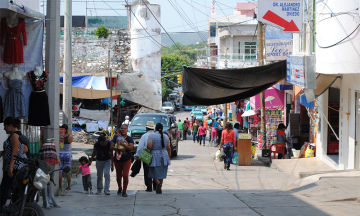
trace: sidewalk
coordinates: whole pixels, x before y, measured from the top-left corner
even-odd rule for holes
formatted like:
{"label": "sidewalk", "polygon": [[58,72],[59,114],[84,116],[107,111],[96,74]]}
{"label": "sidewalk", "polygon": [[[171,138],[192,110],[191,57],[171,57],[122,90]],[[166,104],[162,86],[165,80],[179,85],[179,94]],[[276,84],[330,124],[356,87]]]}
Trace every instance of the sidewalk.
{"label": "sidewalk", "polygon": [[[111,173],[110,196],[100,195],[87,195],[83,193],[81,177],[72,179],[78,182],[66,196],[56,197],[56,201],[62,207],[49,210],[44,210],[46,215],[58,216],[67,215],[104,215],[108,214],[119,215],[157,215],[220,215],[224,216],[229,215],[313,215],[357,215],[360,211],[360,207],[354,198],[355,190],[351,190],[360,188],[355,182],[332,179],[323,179],[308,186],[299,186],[294,183],[298,177],[268,167],[259,161],[253,160],[252,166],[239,166],[231,165],[230,171],[223,169],[223,163],[212,160],[217,148],[209,147],[207,142],[205,147],[188,140],[179,142],[179,155],[172,159],[167,178],[163,181],[163,195],[145,192],[142,170],[135,178],[130,178],[127,192],[129,197],[116,196],[117,186],[115,176],[115,172]],[[74,159],[79,156],[81,149],[92,147],[88,145],[81,146],[74,143],[73,149],[74,153]],[[91,167],[93,188],[96,188],[96,173],[95,162]],[[343,201],[338,201],[339,197]],[[344,201],[347,197],[349,201]]]}

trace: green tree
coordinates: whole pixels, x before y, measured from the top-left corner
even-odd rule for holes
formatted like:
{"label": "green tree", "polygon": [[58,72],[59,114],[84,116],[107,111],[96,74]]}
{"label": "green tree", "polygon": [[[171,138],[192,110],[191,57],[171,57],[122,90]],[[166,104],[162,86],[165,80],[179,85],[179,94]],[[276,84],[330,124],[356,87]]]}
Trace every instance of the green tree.
{"label": "green tree", "polygon": [[95,30],[95,34],[98,36],[99,40],[101,38],[105,38],[105,39],[107,38],[109,34],[109,30],[106,28],[104,27],[106,26],[100,25],[102,26],[98,27],[96,31]]}
{"label": "green tree", "polygon": [[161,62],[162,78],[163,76],[162,83],[162,97],[165,98],[168,96],[171,91],[171,86],[175,86],[174,82],[175,83],[177,83],[177,75],[182,71],[182,67],[183,65],[190,66],[192,65],[189,60],[187,56],[177,54],[173,53],[169,54],[163,53],[161,56]]}

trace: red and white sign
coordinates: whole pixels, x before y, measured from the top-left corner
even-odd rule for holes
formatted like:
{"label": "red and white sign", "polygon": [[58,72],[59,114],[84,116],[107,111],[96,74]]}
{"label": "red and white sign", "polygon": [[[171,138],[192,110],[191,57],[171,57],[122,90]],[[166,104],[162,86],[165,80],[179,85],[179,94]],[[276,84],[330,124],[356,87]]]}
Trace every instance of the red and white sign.
{"label": "red and white sign", "polygon": [[302,19],[303,14],[302,9],[302,0],[258,0],[258,21],[262,22],[262,23],[271,25],[277,27],[281,28],[285,32],[302,32],[302,23],[303,17]]}

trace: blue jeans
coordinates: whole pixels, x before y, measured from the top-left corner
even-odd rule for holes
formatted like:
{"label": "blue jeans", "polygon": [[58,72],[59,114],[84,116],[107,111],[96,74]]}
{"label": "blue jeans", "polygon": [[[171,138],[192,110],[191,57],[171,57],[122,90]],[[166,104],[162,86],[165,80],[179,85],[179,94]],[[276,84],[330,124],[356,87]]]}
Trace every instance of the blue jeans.
{"label": "blue jeans", "polygon": [[224,143],[222,147],[223,147],[223,150],[226,156],[225,160],[224,158],[224,163],[227,164],[227,168],[229,169],[230,168],[230,164],[232,159],[232,153],[233,149],[234,145],[233,147],[233,142],[227,142],[229,143]]}
{"label": "blue jeans", "polygon": [[205,144],[205,139],[206,135],[201,135],[199,136],[200,140],[200,144],[201,146],[201,141],[203,141],[204,146]]}
{"label": "blue jeans", "polygon": [[[100,192],[104,189],[104,193],[109,192],[110,180],[110,175],[111,159],[104,161],[96,161],[97,177],[97,191]],[[103,188],[103,177],[105,177],[105,185]]]}
{"label": "blue jeans", "polygon": [[194,131],[193,134],[193,139],[194,143],[196,138],[196,141],[199,141],[199,139],[197,135],[197,131]]}

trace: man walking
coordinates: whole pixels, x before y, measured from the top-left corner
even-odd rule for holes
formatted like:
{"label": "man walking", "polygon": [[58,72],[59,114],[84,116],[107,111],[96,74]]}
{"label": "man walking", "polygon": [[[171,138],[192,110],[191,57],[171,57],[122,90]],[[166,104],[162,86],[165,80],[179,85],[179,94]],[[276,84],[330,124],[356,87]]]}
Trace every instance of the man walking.
{"label": "man walking", "polygon": [[180,133],[180,140],[182,140],[184,127],[183,122],[182,124],[181,119],[179,119],[178,124],[178,130]]}
{"label": "man walking", "polygon": [[[146,133],[142,135],[138,145],[137,150],[135,157],[136,161],[138,159],[140,155],[142,150],[147,147],[147,141],[150,134],[154,133],[155,125],[153,121],[147,121],[146,128]],[[152,178],[149,177],[149,166],[144,162],[143,161],[144,177],[144,182],[146,186],[147,187],[146,192],[152,192],[152,190],[156,190],[156,186],[157,186],[155,182]]]}

